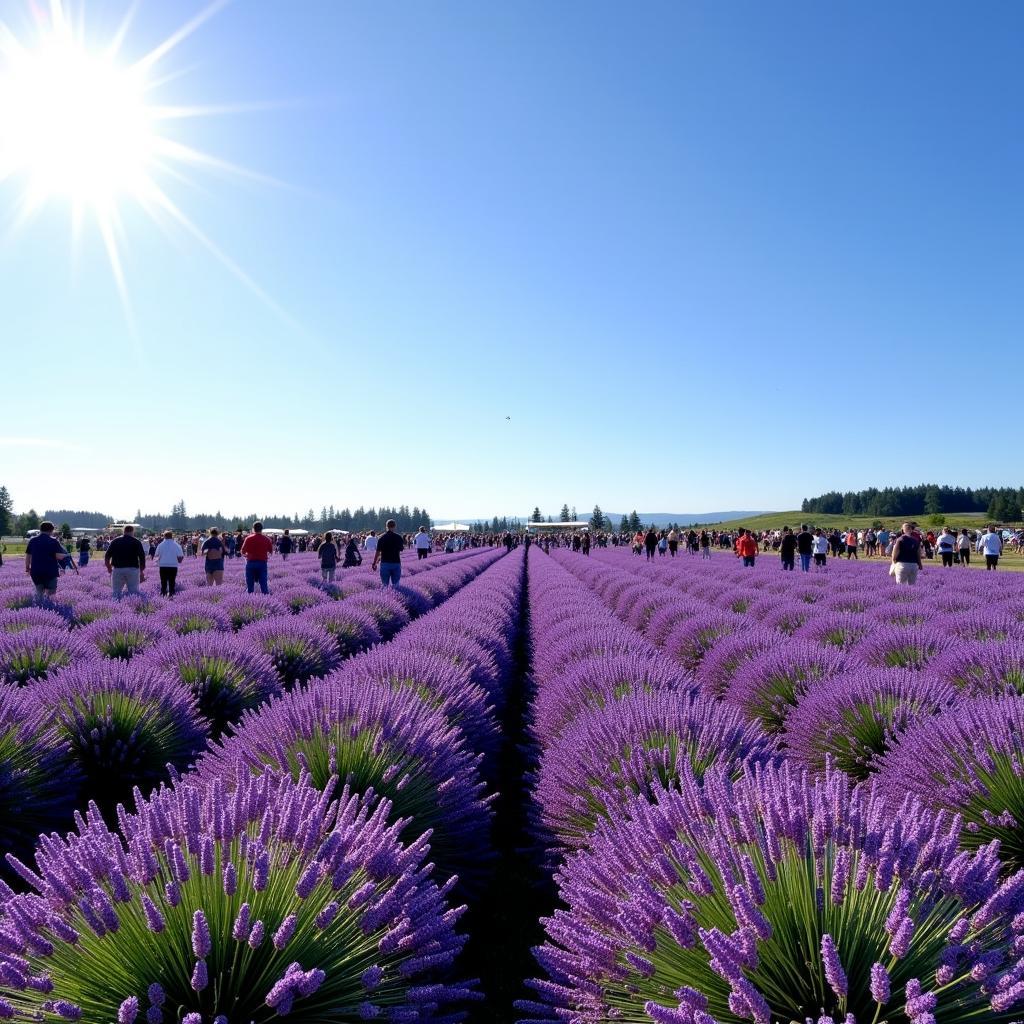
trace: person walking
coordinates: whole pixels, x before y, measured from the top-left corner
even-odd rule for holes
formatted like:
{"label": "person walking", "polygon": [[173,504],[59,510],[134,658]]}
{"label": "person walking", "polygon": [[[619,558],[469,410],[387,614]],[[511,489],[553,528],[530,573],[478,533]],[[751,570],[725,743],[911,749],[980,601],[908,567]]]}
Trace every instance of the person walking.
{"label": "person walking", "polygon": [[800,531],[796,536],[796,550],[800,557],[801,566],[802,572],[809,572],[812,558],[814,551],[814,536],[810,531],[807,524],[801,524]]}
{"label": "person walking", "polygon": [[105,566],[111,578],[112,591],[114,599],[119,600],[126,589],[129,595],[139,594],[139,584],[145,581],[146,550],[141,543],[134,535],[134,525],[126,525],[123,529],[123,534],[111,542],[106,551],[104,558]]}
{"label": "person walking", "polygon": [[283,562],[287,560],[288,555],[292,553],[293,549],[293,542],[288,529],[285,529],[278,543],[278,550],[282,557]]}
{"label": "person walking", "polygon": [[793,571],[795,568],[795,556],[797,549],[797,536],[794,535],[790,527],[784,526],[783,533],[780,543],[780,557],[783,570]]}
{"label": "person walking", "polygon": [[750,530],[744,530],[736,542],[736,552],[741,558],[744,567],[755,567],[756,555],[759,553],[759,546],[752,534]]}
{"label": "person walking", "polygon": [[375,531],[370,531],[368,535],[363,542],[363,550],[368,553],[375,552],[378,544],[378,540]]}
{"label": "person walking", "polygon": [[897,585],[915,585],[920,571],[923,567],[922,562],[922,541],[914,533],[913,525],[909,522],[903,524],[901,534],[895,542],[893,548],[890,573],[895,578]]}
{"label": "person walking", "polygon": [[956,550],[956,538],[948,526],[943,528],[936,542],[937,549],[940,555],[943,567],[952,567]]}
{"label": "person walking", "polygon": [[268,560],[273,550],[273,545],[269,538],[263,534],[263,522],[255,521],[252,526],[252,531],[244,540],[241,546],[241,553],[245,560],[245,576],[247,593],[253,593],[258,582],[262,594],[268,594]]}
{"label": "person walking", "polygon": [[978,539],[977,551],[984,554],[986,563],[986,571],[990,570],[995,571],[1003,548],[1002,537],[992,524],[988,524],[984,534]]}
{"label": "person walking", "polygon": [[958,553],[961,566],[966,567],[970,565],[971,547],[971,543],[967,528],[962,528],[957,540]]}
{"label": "person walking", "polygon": [[858,559],[858,537],[856,531],[850,529],[845,536],[846,555],[848,560],[852,558]]}
{"label": "person walking", "polygon": [[827,559],[831,544],[830,539],[820,528],[814,531],[813,542],[813,558],[816,569],[821,570],[827,569]]}
{"label": "person walking", "polygon": [[372,567],[375,571],[379,567],[381,580],[383,588],[398,586],[401,578],[401,553],[405,546],[404,538],[396,530],[396,521],[388,520],[386,524],[386,532],[377,540]]}
{"label": "person walking", "polygon": [[157,562],[160,584],[160,594],[173,599],[175,592],[178,568],[183,561],[185,556],[184,550],[175,539],[171,530],[165,530],[161,541],[156,547],[154,556]]}
{"label": "person walking", "polygon": [[39,526],[39,533],[28,541],[25,554],[25,573],[29,574],[34,586],[36,599],[40,601],[47,597],[52,599],[56,592],[61,563],[68,555],[67,551],[54,535],[54,523],[44,520]]}
{"label": "person walking", "polygon": [[674,529],[670,529],[667,536],[668,549],[671,557],[676,557],[678,546],[678,532]]}
{"label": "person walking", "polygon": [[658,538],[657,534],[652,526],[643,537],[643,542],[646,553],[646,558],[648,561],[653,560],[658,542]]}
{"label": "person walking", "polygon": [[218,529],[214,527],[209,530],[210,536],[202,543],[201,550],[204,556],[205,563],[204,567],[208,586],[218,586],[223,585],[225,549],[225,545]]}
{"label": "person walking", "polygon": [[356,538],[350,535],[345,550],[345,556],[343,564],[343,568],[348,568],[357,566],[362,564],[362,558]]}
{"label": "person walking", "polygon": [[322,581],[333,583],[338,560],[338,549],[333,540],[333,533],[329,531],[324,534],[324,541],[319,547],[317,553],[320,563]]}
{"label": "person walking", "polygon": [[432,546],[430,537],[426,530],[425,526],[420,526],[418,531],[415,536],[413,541],[417,554],[417,559],[422,560],[428,557]]}
{"label": "person walking", "polygon": [[87,536],[82,536],[77,543],[78,557],[78,564],[80,568],[85,567],[88,563],[90,557],[91,547],[91,542]]}

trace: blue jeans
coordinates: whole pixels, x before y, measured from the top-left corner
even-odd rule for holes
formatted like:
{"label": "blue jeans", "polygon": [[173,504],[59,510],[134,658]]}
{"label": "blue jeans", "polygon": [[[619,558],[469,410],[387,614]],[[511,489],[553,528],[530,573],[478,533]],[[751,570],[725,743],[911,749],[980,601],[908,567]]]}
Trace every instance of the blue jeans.
{"label": "blue jeans", "polygon": [[262,594],[268,594],[267,571],[267,565],[266,561],[247,560],[245,566],[246,589],[248,593],[253,593],[255,585],[258,581]]}
{"label": "blue jeans", "polygon": [[744,567],[754,567],[755,563],[755,556],[743,556],[742,563]]}
{"label": "blue jeans", "polygon": [[811,554],[802,554],[801,552],[800,556],[801,568],[803,572],[810,572],[811,557],[812,558]]}
{"label": "blue jeans", "polygon": [[401,576],[401,563],[385,563],[381,562],[379,566],[381,580],[384,587],[390,585],[398,587]]}
{"label": "blue jeans", "polygon": [[79,558],[78,563],[80,567],[85,567],[88,563],[90,555],[88,551],[81,551],[79,554]]}

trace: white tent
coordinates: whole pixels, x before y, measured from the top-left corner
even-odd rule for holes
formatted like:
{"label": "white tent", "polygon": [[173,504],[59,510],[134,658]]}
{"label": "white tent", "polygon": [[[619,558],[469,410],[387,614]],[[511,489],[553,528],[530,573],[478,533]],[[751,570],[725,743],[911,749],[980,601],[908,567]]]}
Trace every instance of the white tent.
{"label": "white tent", "polygon": [[570,521],[568,522],[554,522],[550,523],[542,522],[528,522],[526,526],[528,530],[560,530],[589,529],[590,524],[586,521]]}
{"label": "white tent", "polygon": [[448,524],[436,525],[432,527],[433,532],[439,533],[470,532],[471,527],[467,525],[453,522]]}

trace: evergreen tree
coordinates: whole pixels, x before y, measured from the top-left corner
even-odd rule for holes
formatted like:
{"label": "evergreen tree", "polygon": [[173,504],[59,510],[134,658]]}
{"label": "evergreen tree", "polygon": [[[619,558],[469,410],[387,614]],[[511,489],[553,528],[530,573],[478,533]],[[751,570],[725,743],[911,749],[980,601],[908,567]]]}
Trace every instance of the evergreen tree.
{"label": "evergreen tree", "polygon": [[543,517],[538,505],[535,507],[531,515],[530,520],[532,522],[538,523],[543,521]]}
{"label": "evergreen tree", "polygon": [[571,509],[571,521],[575,522],[578,521],[577,509],[574,505]]}
{"label": "evergreen tree", "polygon": [[13,525],[13,502],[6,486],[0,486],[0,537],[10,533]]}
{"label": "evergreen tree", "polygon": [[30,530],[38,529],[40,520],[38,513],[33,509],[29,509],[27,512],[20,515],[15,518],[13,531],[16,535],[23,536]]}
{"label": "evergreen tree", "polygon": [[569,522],[572,518],[568,504],[563,504],[562,508],[559,515],[560,522]]}
{"label": "evergreen tree", "polygon": [[639,516],[636,510],[634,508],[629,517],[629,528],[630,532],[635,533],[643,527]]}
{"label": "evergreen tree", "polygon": [[589,522],[590,528],[596,531],[604,530],[606,522],[605,517],[599,505],[595,504],[593,512]]}

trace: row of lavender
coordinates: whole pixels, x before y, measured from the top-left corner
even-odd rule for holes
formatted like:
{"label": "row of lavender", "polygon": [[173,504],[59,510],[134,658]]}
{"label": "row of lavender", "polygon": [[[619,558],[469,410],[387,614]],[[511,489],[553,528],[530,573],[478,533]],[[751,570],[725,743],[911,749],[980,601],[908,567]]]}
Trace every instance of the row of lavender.
{"label": "row of lavender", "polygon": [[876,566],[805,575],[741,567],[728,557],[647,565],[614,551],[591,557],[530,555],[530,611],[534,656],[535,826],[555,868],[562,908],[545,922],[548,940],[536,953],[547,975],[522,1007],[531,1021],[655,1021],[670,1024],[909,1021],[916,1023],[1019,1020],[1024,1002],[1024,781],[1020,767],[1024,734],[1024,580],[986,575],[926,573],[916,590],[889,585]]}
{"label": "row of lavender", "polygon": [[[131,1022],[261,1020],[291,1012],[312,1019],[457,1020],[475,992],[457,976],[458,920],[486,881],[491,852],[489,780],[498,739],[496,715],[511,671],[524,559],[489,551],[433,564],[392,595],[368,590],[350,597],[302,602],[292,603],[287,580],[309,572],[297,559],[280,568],[271,598],[247,597],[241,623],[222,611],[242,604],[227,588],[196,588],[195,603],[134,600],[132,608],[70,629],[67,609],[92,608],[65,587],[59,611],[12,607],[2,614],[0,633],[8,674],[0,693],[4,812],[0,840],[17,853],[0,908],[0,1017]],[[73,809],[89,799],[74,834],[57,837]],[[22,656],[36,647],[65,650],[66,659]],[[30,859],[26,837],[51,830]],[[46,678],[21,677],[26,665],[42,662]],[[223,733],[191,767],[209,732]]]}

